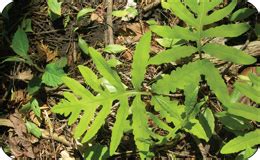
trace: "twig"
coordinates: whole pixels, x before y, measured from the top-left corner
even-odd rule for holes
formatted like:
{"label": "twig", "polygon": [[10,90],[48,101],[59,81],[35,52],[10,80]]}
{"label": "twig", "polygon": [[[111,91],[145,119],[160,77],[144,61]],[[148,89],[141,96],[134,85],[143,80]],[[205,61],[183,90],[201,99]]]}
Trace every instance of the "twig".
{"label": "twig", "polygon": [[54,29],[56,30],[42,31],[44,32],[32,33],[35,35],[39,35],[46,34],[55,33],[61,31],[66,31],[66,29]]}
{"label": "twig", "polygon": [[143,12],[146,12],[158,6],[159,4],[160,6],[161,0],[155,0],[155,1],[147,5],[143,8]]}
{"label": "twig", "polygon": [[106,40],[107,44],[114,44],[113,29],[113,22],[112,18],[113,4],[113,0],[106,0],[107,10],[106,22],[108,27],[107,32],[106,30],[107,34]]}
{"label": "twig", "polygon": [[198,138],[192,135],[192,136],[196,143],[200,151],[203,158],[203,160],[207,160],[207,156],[208,152],[207,151],[203,145]]}
{"label": "twig", "polygon": [[[42,138],[47,139],[52,139],[63,144],[67,146],[71,146],[71,143],[70,142],[66,140],[64,136],[60,136],[56,133],[53,133],[51,136],[49,132],[50,131],[48,131],[44,129],[40,129],[42,133]],[[14,126],[12,122],[8,119],[0,119],[0,126],[4,126],[12,128],[14,128]]]}

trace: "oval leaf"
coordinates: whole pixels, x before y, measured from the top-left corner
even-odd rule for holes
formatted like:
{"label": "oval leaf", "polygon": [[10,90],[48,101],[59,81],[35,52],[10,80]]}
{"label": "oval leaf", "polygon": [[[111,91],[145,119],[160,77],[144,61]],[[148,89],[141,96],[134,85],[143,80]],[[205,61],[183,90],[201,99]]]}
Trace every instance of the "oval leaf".
{"label": "oval leaf", "polygon": [[239,136],[233,139],[223,146],[220,152],[223,154],[227,154],[234,153],[244,150],[244,149],[252,147],[258,144],[260,144],[260,129],[256,129],[255,131],[252,131],[242,136]]}
{"label": "oval leaf", "polygon": [[112,70],[112,69],[106,61],[99,52],[94,49],[95,48],[90,47],[88,50],[98,70],[104,77],[105,79],[109,81],[110,85],[111,84],[119,90],[124,90],[124,86],[122,85],[121,80],[116,71]]}
{"label": "oval leaf", "polygon": [[238,116],[245,118],[249,120],[252,120],[260,122],[260,109],[258,108],[256,108],[252,106],[248,106],[244,104],[238,103],[233,103],[228,105],[228,113]]}
{"label": "oval leaf", "polygon": [[164,63],[175,62],[175,61],[180,59],[186,57],[190,56],[197,51],[197,48],[190,46],[178,46],[180,47],[175,47],[171,49],[163,51],[159,53],[155,56],[151,58],[150,57],[149,64],[154,64],[158,65]]}
{"label": "oval leaf", "polygon": [[256,59],[253,57],[247,54],[240,50],[230,47],[224,45],[214,44],[210,44],[210,43],[203,46],[202,50],[206,53],[211,55],[212,56],[216,57],[222,60],[233,62],[237,64],[251,64],[256,62]]}
{"label": "oval leaf", "polygon": [[30,59],[28,54],[29,46],[29,42],[26,34],[24,30],[19,27],[15,33],[12,41],[12,45],[11,46],[15,53],[23,58],[27,60]]}
{"label": "oval leaf", "polygon": [[139,89],[141,88],[141,84],[144,79],[145,74],[147,65],[148,63],[150,49],[151,37],[151,32],[146,32],[140,40],[136,47],[133,58],[132,69],[131,76],[132,74],[132,82],[133,86],[137,89]]}
{"label": "oval leaf", "polygon": [[116,44],[113,44],[109,45],[104,48],[104,52],[116,54],[121,52],[127,49],[126,47],[121,45]]}
{"label": "oval leaf", "polygon": [[116,121],[112,130],[112,133],[110,145],[110,155],[113,155],[115,152],[117,148],[120,143],[121,139],[123,135],[124,127],[122,126],[125,126],[127,122],[126,117],[127,119],[129,107],[128,103],[128,99],[127,97],[125,98],[120,99],[120,106],[117,112],[116,119]]}
{"label": "oval leaf", "polygon": [[211,28],[205,31],[203,31],[202,36],[203,37],[236,37],[244,33],[249,30],[250,27],[251,26],[245,23],[239,23],[241,24],[236,24],[222,25],[217,27]]}
{"label": "oval leaf", "polygon": [[256,11],[255,9],[247,8],[242,8],[238,10],[231,15],[230,20],[233,21],[239,21],[243,20],[247,18],[253,14],[257,12]]}
{"label": "oval leaf", "polygon": [[83,17],[87,14],[92,12],[96,10],[95,9],[89,8],[84,8],[78,12],[77,17],[77,21],[80,21],[82,18]]}
{"label": "oval leaf", "polygon": [[62,2],[58,2],[58,0],[48,0],[47,3],[50,10],[52,12],[59,16],[61,16],[61,6]]}
{"label": "oval leaf", "polygon": [[213,23],[221,20],[231,13],[235,8],[237,4],[237,0],[232,0],[230,4],[222,9],[216,11],[211,14],[210,15],[205,17],[203,23],[205,25],[211,24]]}
{"label": "oval leaf", "polygon": [[26,124],[25,123],[27,129],[29,133],[33,134],[35,137],[40,138],[42,134],[41,130],[37,127],[34,123],[27,121]]}

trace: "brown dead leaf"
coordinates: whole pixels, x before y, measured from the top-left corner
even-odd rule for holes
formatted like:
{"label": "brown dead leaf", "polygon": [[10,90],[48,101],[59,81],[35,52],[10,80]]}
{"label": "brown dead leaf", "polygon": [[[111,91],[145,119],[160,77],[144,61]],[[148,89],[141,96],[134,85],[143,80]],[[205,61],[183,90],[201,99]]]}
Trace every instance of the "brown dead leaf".
{"label": "brown dead leaf", "polygon": [[15,103],[19,103],[23,101],[25,101],[23,102],[27,101],[26,93],[25,90],[19,89],[21,90],[14,91],[11,96],[11,99],[9,99]]}
{"label": "brown dead leaf", "polygon": [[29,114],[30,120],[39,127],[41,123],[40,121],[41,121],[35,114],[32,110]]}
{"label": "brown dead leaf", "polygon": [[[14,114],[11,114],[9,118],[13,125],[14,130],[11,130],[9,133],[9,138],[8,136],[10,148],[13,154],[17,157],[26,157],[35,158],[35,155],[32,148],[32,141],[29,135],[28,135],[26,127],[23,119],[21,114],[16,110]],[[35,140],[34,141],[35,143]]]}
{"label": "brown dead leaf", "polygon": [[128,61],[131,61],[133,57],[132,52],[131,54],[131,50],[127,49],[129,50],[126,50],[122,56],[122,57]]}
{"label": "brown dead leaf", "polygon": [[23,137],[21,136],[25,136],[23,134],[27,133],[26,127],[24,122],[22,118],[22,115],[20,113],[16,112],[14,114],[10,115],[10,117],[9,118],[12,123],[13,123],[14,129],[17,135]]}
{"label": "brown dead leaf", "polygon": [[18,145],[17,138],[19,137],[13,137],[12,133],[9,133],[9,135],[8,140],[10,149],[12,153],[15,157],[20,157],[23,155],[23,151],[19,148],[21,147],[18,147]]}
{"label": "brown dead leaf", "polygon": [[103,23],[103,19],[102,16],[98,15],[98,14],[93,12],[91,15],[90,19],[91,21],[95,21],[99,23]]}
{"label": "brown dead leaf", "polygon": [[17,79],[25,81],[31,80],[33,77],[32,71],[29,69],[29,70],[18,72],[17,75],[14,76],[16,80]]}
{"label": "brown dead leaf", "polygon": [[46,57],[46,62],[48,62],[52,60],[58,56],[57,50],[54,51],[50,50],[48,46],[46,45],[41,41],[41,42],[36,45],[37,50],[39,54]]}
{"label": "brown dead leaf", "polygon": [[71,157],[68,151],[64,150],[63,151],[62,150],[60,154],[62,159],[65,160],[75,160],[75,158]]}
{"label": "brown dead leaf", "polygon": [[129,29],[135,33],[135,35],[132,39],[133,42],[135,42],[139,41],[143,34],[144,33],[148,31],[149,30],[148,26],[141,22],[139,23],[128,23],[126,27],[128,29]]}

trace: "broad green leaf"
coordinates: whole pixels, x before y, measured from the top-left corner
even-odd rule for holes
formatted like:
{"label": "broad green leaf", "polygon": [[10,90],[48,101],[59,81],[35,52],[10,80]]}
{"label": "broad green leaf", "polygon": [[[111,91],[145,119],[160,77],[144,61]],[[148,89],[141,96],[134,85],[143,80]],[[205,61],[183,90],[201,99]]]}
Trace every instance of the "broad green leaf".
{"label": "broad green leaf", "polygon": [[123,17],[127,16],[128,12],[127,10],[119,10],[117,11],[113,11],[112,14],[113,16],[118,17]]}
{"label": "broad green leaf", "polygon": [[151,31],[155,33],[164,38],[177,39],[191,40],[194,41],[198,40],[198,36],[197,33],[193,32],[187,28],[185,28],[177,26],[172,27],[172,28],[168,26],[167,26],[154,25],[150,26]]}
{"label": "broad green leaf", "polygon": [[238,116],[236,116],[229,114],[225,111],[223,112],[221,112],[215,113],[215,115],[222,124],[226,127],[231,130],[246,130],[250,129],[250,126],[248,120],[245,119]]}
{"label": "broad green leaf", "polygon": [[103,104],[101,111],[99,111],[99,112],[95,118],[94,122],[92,123],[90,127],[87,131],[87,132],[84,136],[82,140],[82,143],[86,142],[93,138],[101,127],[105,122],[106,117],[109,115],[110,111],[110,107],[112,103],[112,102],[108,100],[109,101],[105,101],[107,102]]}
{"label": "broad green leaf", "polygon": [[215,120],[214,116],[212,112],[208,107],[204,112],[204,113],[199,116],[199,121],[202,126],[204,129],[208,138],[210,139],[210,138],[214,132],[215,126]]}
{"label": "broad green leaf", "polygon": [[239,136],[233,139],[223,146],[220,152],[223,154],[226,154],[235,153],[254,146],[260,144],[260,129],[257,129],[254,131],[249,132],[242,136]]}
{"label": "broad green leaf", "polygon": [[77,15],[77,21],[80,21],[82,18],[83,17],[89,13],[93,12],[94,11],[96,10],[91,8],[87,7],[89,8],[84,8],[79,11]]}
{"label": "broad green leaf", "polygon": [[197,51],[197,48],[190,46],[179,46],[168,50],[163,51],[159,53],[155,56],[149,59],[149,64],[154,64],[159,65],[165,63],[174,62],[182,58],[190,56]]}
{"label": "broad green leaf", "polygon": [[147,65],[148,65],[149,54],[150,50],[151,36],[151,32],[146,32],[140,40],[136,47],[136,49],[134,53],[132,67],[131,76],[132,74],[132,83],[134,87],[135,88],[139,90],[141,89],[141,85],[145,75]]}
{"label": "broad green leaf", "polygon": [[27,61],[31,61],[31,60],[28,54],[29,46],[29,42],[26,34],[24,30],[20,27],[19,27],[15,33],[12,41],[12,45],[11,46],[15,53],[26,60]]}
{"label": "broad green leaf", "polygon": [[246,23],[238,23],[240,24],[236,24],[222,25],[217,27],[211,28],[202,32],[202,37],[236,37],[244,33],[250,29],[250,25],[249,25]]}
{"label": "broad green leaf", "polygon": [[61,57],[59,60],[55,61],[56,66],[59,68],[64,68],[67,64],[67,58],[65,57]]}
{"label": "broad green leaf", "polygon": [[23,105],[22,104],[22,108],[19,110],[21,113],[25,113],[29,111],[30,111],[31,107],[31,102],[29,102]]}
{"label": "broad green leaf", "polygon": [[38,99],[34,99],[29,103],[31,103],[31,107],[33,111],[37,117],[41,118],[41,112],[38,101],[36,100]]}
{"label": "broad green leaf", "polygon": [[104,160],[108,158],[109,158],[109,151],[107,146],[102,145],[98,144],[94,144],[93,146],[87,147],[86,151],[83,153],[84,157],[85,160]]}
{"label": "broad green leaf", "polygon": [[88,84],[91,88],[95,90],[95,91],[102,92],[101,82],[98,78],[96,74],[89,68],[82,65],[79,65],[78,67],[84,79],[86,84]]}
{"label": "broad green leaf", "polygon": [[47,0],[47,3],[50,10],[52,12],[59,16],[61,16],[61,6],[62,2],[58,2],[58,0]]}
{"label": "broad green leaf", "polygon": [[133,102],[132,107],[133,121],[132,125],[135,142],[136,146],[139,151],[141,159],[145,159],[147,154],[149,153],[149,148],[150,144],[147,143],[140,140],[140,139],[149,140],[150,138],[150,136],[148,132],[147,133],[148,127],[148,126],[147,122],[148,118],[146,114],[145,106],[144,102],[141,101],[141,97],[140,96],[136,96]]}
{"label": "broad green leaf", "polygon": [[191,119],[187,125],[186,123],[185,130],[186,131],[192,134],[201,139],[205,140],[206,142],[210,139],[209,138],[206,133],[204,129],[197,119]]}
{"label": "broad green leaf", "polygon": [[237,0],[232,0],[230,4],[222,9],[220,9],[215,11],[211,14],[210,15],[205,17],[203,21],[203,24],[206,25],[211,24],[213,23],[221,20],[231,13],[233,11],[237,4]]}
{"label": "broad green leaf", "polygon": [[196,27],[198,26],[198,24],[193,14],[183,5],[181,1],[177,0],[170,0],[168,3],[171,5],[170,8],[173,13],[174,14],[180,18],[180,19],[184,21],[189,25]]}
{"label": "broad green leaf", "polygon": [[60,18],[61,15],[58,15],[53,12],[49,9],[48,10],[48,16],[50,17],[51,21],[55,21]]}
{"label": "broad green leaf", "polygon": [[79,37],[78,42],[78,44],[81,49],[84,53],[88,55],[89,53],[88,48],[89,50],[89,45],[81,38],[83,37]]}
{"label": "broad green leaf", "polygon": [[133,18],[137,16],[138,14],[138,10],[137,9],[133,7],[130,7],[125,10],[129,13],[128,14],[127,16],[129,17],[133,17]]}
{"label": "broad green leaf", "polygon": [[63,79],[62,80],[64,84],[68,87],[77,95],[83,98],[88,98],[86,99],[93,97],[93,96],[90,92],[89,90],[88,90],[77,81],[69,77],[65,76],[61,78]]}
{"label": "broad green leaf", "polygon": [[258,103],[260,103],[260,90],[258,90],[254,88],[248,84],[244,83],[237,83],[235,84],[236,90],[237,88],[240,92],[248,97],[252,100]]}
{"label": "broad green leaf", "polygon": [[56,87],[61,84],[62,84],[62,83],[61,77],[66,75],[65,74],[62,67],[58,67],[56,63],[54,62],[55,63],[50,63],[46,66],[45,71],[42,77],[42,82],[49,86]]}
{"label": "broad green leaf", "polygon": [[42,132],[41,131],[34,123],[27,121],[26,124],[25,123],[27,129],[29,133],[33,134],[35,137],[40,138],[42,136]]}
{"label": "broad green leaf", "polygon": [[90,47],[89,49],[89,53],[91,56],[94,62],[95,63],[98,70],[104,77],[104,78],[108,80],[110,84],[111,84],[119,90],[124,90],[124,88],[121,82],[121,80],[116,71],[112,70],[112,69],[106,61],[99,52],[94,49],[95,48]]}
{"label": "broad green leaf", "polygon": [[110,155],[113,155],[115,152],[117,148],[120,143],[121,139],[123,135],[124,127],[126,125],[127,121],[126,119],[128,115],[129,106],[128,103],[128,98],[126,97],[127,98],[122,98],[120,101],[120,106],[117,112],[116,119],[114,126],[112,130],[112,133],[110,145]]}
{"label": "broad green leaf", "polygon": [[229,47],[224,45],[216,44],[211,44],[209,43],[204,46],[203,46],[202,50],[206,53],[210,55],[226,61],[233,62],[237,64],[251,64],[257,61],[256,60],[254,57],[253,57],[247,54],[242,51],[235,48]]}
{"label": "broad green leaf", "polygon": [[126,47],[121,45],[115,44],[111,44],[109,45],[104,48],[104,52],[116,54],[124,51],[127,49]]}
{"label": "broad green leaf", "polygon": [[117,68],[115,67],[122,64],[122,62],[118,60],[118,59],[114,57],[114,58],[109,59],[107,62],[108,63],[110,67],[115,68]]}
{"label": "broad green leaf", "polygon": [[245,118],[249,120],[251,120],[255,121],[260,122],[260,109],[258,108],[256,108],[252,106],[248,106],[244,104],[238,103],[232,103],[234,104],[229,104],[228,108],[227,112],[233,115],[239,116]]}
{"label": "broad green leaf", "polygon": [[242,8],[238,10],[231,15],[230,20],[233,21],[239,21],[243,20],[247,18],[253,14],[257,12],[256,11],[255,9],[247,8]]}
{"label": "broad green leaf", "polygon": [[21,28],[26,32],[33,32],[31,23],[31,19],[25,19],[22,21]]}

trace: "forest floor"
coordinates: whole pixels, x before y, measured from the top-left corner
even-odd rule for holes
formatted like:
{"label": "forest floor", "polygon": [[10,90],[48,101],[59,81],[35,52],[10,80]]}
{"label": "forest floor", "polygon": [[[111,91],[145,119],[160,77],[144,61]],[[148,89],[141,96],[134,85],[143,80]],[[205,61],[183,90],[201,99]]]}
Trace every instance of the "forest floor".
{"label": "forest floor", "polygon": [[[99,50],[109,44],[118,44],[126,46],[126,50],[118,54],[112,54],[105,53],[102,55],[108,59],[114,57],[122,63],[116,67],[125,84],[129,83],[129,77],[135,46],[145,32],[149,30],[148,20],[154,20],[160,24],[166,24],[172,26],[177,25],[184,26],[185,24],[179,19],[167,11],[162,9],[160,5],[160,0],[138,2],[137,7],[139,13],[136,17],[125,21],[114,16],[110,22],[107,13],[109,8],[105,2],[93,1],[88,0],[84,2],[80,2],[76,0],[72,2],[63,2],[62,7],[62,16],[53,22],[48,15],[48,7],[46,1],[40,0],[28,1],[30,0],[19,0],[14,3],[9,12],[9,19],[0,19],[2,27],[6,34],[6,37],[1,36],[0,48],[1,60],[8,56],[15,55],[10,46],[13,36],[17,28],[25,18],[31,19],[31,23],[33,32],[28,33],[29,42],[30,46],[29,53],[33,61],[40,68],[35,68],[21,62],[8,62],[0,64],[0,145],[7,154],[17,157],[38,158],[44,159],[61,157],[64,158],[82,158],[82,153],[84,146],[74,139],[72,134],[76,124],[68,126],[66,117],[52,113],[50,109],[61,100],[62,94],[67,88],[62,85],[58,87],[52,87],[44,86],[32,97],[38,100],[41,117],[37,117],[33,111],[22,111],[24,107],[32,98],[27,89],[29,81],[41,74],[47,64],[54,61],[60,57],[67,57],[67,65],[65,69],[66,74],[79,81],[83,81],[77,68],[78,65],[85,65],[95,70],[95,66],[89,56],[83,54],[78,45],[78,37],[80,36],[91,46]],[[201,150],[191,136],[187,135],[176,143],[160,148],[156,152],[157,159],[164,158],[169,158],[169,154],[180,158],[201,159]],[[256,57],[259,57],[260,42],[254,37],[249,40],[247,34],[237,39],[228,39],[225,44],[242,47]],[[137,158],[132,134],[124,137],[119,148],[120,153],[110,158],[112,159]],[[238,74],[244,74],[248,70],[252,70],[254,66],[229,66],[225,64],[218,68],[224,72],[228,72],[227,77],[224,77],[231,89],[232,85]],[[175,63],[155,67],[153,66],[149,67],[146,76],[146,80],[152,79],[162,72],[166,73],[177,66]],[[109,122],[115,120],[112,114],[99,133],[96,140],[99,144],[108,145],[111,133],[109,127]],[[219,147],[215,140],[213,145],[204,145],[206,151],[211,158],[223,158],[219,151],[214,149]],[[27,120],[33,123],[42,131],[42,136],[38,138],[28,132],[26,125]],[[83,7],[90,7],[96,10],[79,22],[75,19],[77,14]],[[229,138],[233,136],[219,125],[219,130],[217,135],[212,139],[225,138]],[[155,54],[165,49],[155,41],[156,36],[154,36],[152,41],[151,54]],[[124,8],[127,3],[118,1],[113,4],[113,10],[119,10]],[[256,14],[249,18],[250,23],[255,24]],[[221,38],[219,43],[225,43]],[[248,46],[248,40],[253,41]],[[224,158],[234,158],[232,156]],[[111,25],[113,29],[111,33]]]}

